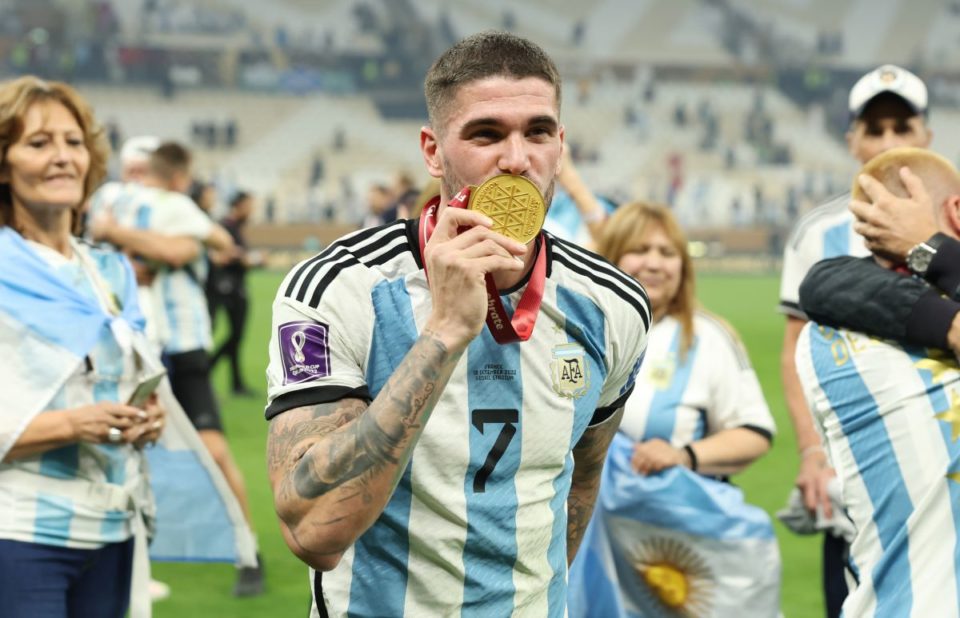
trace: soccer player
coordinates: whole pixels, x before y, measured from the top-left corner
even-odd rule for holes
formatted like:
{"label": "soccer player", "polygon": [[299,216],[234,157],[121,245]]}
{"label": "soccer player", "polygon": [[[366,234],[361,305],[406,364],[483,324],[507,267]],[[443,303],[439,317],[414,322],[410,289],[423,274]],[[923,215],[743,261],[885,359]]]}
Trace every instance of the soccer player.
{"label": "soccer player", "polygon": [[[851,196],[845,193],[816,208],[797,223],[789,238],[784,252],[779,309],[787,317],[781,356],[781,376],[788,409],[796,436],[801,463],[795,484],[802,491],[806,507],[813,512],[820,505],[828,518],[832,512],[826,486],[835,473],[829,466],[805,403],[797,376],[794,355],[797,338],[807,319],[798,304],[798,288],[808,270],[819,260],[844,255],[864,256],[869,253],[862,239],[853,229],[853,217],[847,208]],[[933,135],[926,123],[928,95],[926,87],[917,76],[899,67],[885,64],[861,77],[851,89],[848,101],[851,125],[846,137],[850,152],[862,165],[888,149],[901,146],[928,147]],[[823,558],[823,580],[828,616],[836,617],[846,592],[843,573],[845,545],[841,538],[827,534],[824,539]]]}
{"label": "soccer player", "polygon": [[[811,323],[801,332],[797,350],[797,366],[804,392],[842,485],[844,508],[858,531],[851,545],[850,566],[858,581],[842,608],[846,616],[956,616],[960,613],[958,577],[960,570],[960,526],[957,514],[960,484],[960,371],[954,356],[943,352],[881,340],[846,329],[834,329]],[[924,183],[939,232],[952,239],[960,238],[960,176],[950,162],[932,153],[916,149],[896,149],[874,159],[863,169],[897,195],[905,194],[899,171],[906,164]],[[886,303],[889,298],[861,299],[862,304]],[[878,257],[879,262],[890,269],[896,262]]]}
{"label": "soccer player", "polygon": [[[349,235],[291,270],[275,298],[268,375],[268,468],[283,534],[290,549],[311,567],[315,616],[508,616],[564,616],[567,569],[591,515],[606,450],[618,425],[645,345],[651,312],[641,285],[598,256],[542,232],[527,245],[493,232],[486,215],[448,205],[461,189],[503,174],[521,175],[533,182],[549,203],[561,159],[564,131],[559,119],[560,81],[554,62],[535,44],[507,33],[487,32],[466,38],[442,54],[427,73],[425,87],[430,124],[421,130],[420,144],[428,172],[441,180],[441,193],[416,221],[401,221]],[[499,344],[483,322],[515,322],[518,317],[535,321],[528,341]],[[498,292],[489,298],[516,308],[512,317],[488,309],[487,275]]]}
{"label": "soccer player", "polygon": [[[248,523],[252,524],[243,477],[233,458],[224,434],[218,404],[210,382],[209,350],[212,346],[212,333],[203,282],[206,276],[205,245],[226,252],[234,247],[228,232],[210,220],[184,192],[191,185],[190,152],[176,142],[160,143],[150,155],[148,170],[140,185],[128,182],[119,188],[105,187],[91,199],[91,228],[94,239],[108,242],[145,261],[148,267],[137,272],[141,283],[148,283],[160,309],[155,320],[165,325],[166,336],[161,339],[165,363],[168,367],[173,393],[187,414],[240,504]],[[263,592],[263,578],[259,569],[241,568],[234,591],[235,596],[251,596]]]}
{"label": "soccer player", "polygon": [[[901,197],[890,192],[872,176],[860,176],[862,199],[851,201],[851,209],[857,217],[856,225],[875,254],[898,265],[896,271],[884,268],[872,258],[839,257],[821,261],[812,268],[801,285],[800,294],[802,308],[814,320],[821,324],[850,328],[876,336],[925,347],[948,349],[960,355],[960,241],[939,232],[930,196],[921,179],[908,168],[921,152],[903,152],[900,159],[906,164],[898,173],[908,194]],[[908,270],[914,277],[901,276]]]}

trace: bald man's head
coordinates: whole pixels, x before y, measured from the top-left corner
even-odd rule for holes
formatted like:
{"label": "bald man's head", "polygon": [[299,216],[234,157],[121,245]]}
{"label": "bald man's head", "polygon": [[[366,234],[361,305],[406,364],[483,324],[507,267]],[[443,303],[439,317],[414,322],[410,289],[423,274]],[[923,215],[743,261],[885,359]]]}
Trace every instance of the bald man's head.
{"label": "bald man's head", "polygon": [[[871,176],[881,182],[888,191],[899,197],[909,197],[909,193],[900,176],[900,169],[907,166],[923,183],[937,212],[938,223],[943,225],[941,209],[949,199],[960,196],[960,174],[949,160],[929,150],[918,148],[895,148],[878,155],[865,164],[860,173]],[[868,202],[872,200],[855,180],[852,191],[853,199]]]}

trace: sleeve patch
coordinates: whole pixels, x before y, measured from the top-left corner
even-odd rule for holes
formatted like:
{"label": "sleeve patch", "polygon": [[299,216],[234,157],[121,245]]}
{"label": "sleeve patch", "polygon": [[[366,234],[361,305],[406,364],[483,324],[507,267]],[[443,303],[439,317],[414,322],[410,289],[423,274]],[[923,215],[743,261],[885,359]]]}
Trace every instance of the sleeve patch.
{"label": "sleeve patch", "polygon": [[287,322],[279,326],[278,333],[280,352],[284,373],[283,385],[294,384],[329,376],[331,372],[330,363],[329,336],[328,338],[329,327],[325,324],[311,321]]}

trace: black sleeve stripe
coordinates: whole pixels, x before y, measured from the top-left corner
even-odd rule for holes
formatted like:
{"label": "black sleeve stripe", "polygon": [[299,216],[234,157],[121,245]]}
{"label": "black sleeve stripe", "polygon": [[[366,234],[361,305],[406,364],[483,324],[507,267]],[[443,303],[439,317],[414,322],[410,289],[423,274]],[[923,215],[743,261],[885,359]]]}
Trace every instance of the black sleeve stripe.
{"label": "black sleeve stripe", "polygon": [[648,301],[646,293],[641,284],[632,277],[628,275],[604,258],[577,245],[560,239],[554,239],[557,241],[555,246],[571,258],[580,260],[600,273],[604,273],[641,297],[644,302]]}
{"label": "black sleeve stripe", "polygon": [[336,252],[331,254],[329,258],[316,261],[302,279],[302,283],[295,297],[298,302],[304,302],[307,292],[310,287],[310,283],[314,280],[321,268],[328,265],[335,266],[343,262],[358,263],[355,257],[342,247],[338,247]]}
{"label": "black sleeve stripe", "polygon": [[311,260],[312,266],[301,275],[299,288],[292,285],[286,289],[296,291],[295,299],[299,302],[304,302],[310,293],[310,306],[317,307],[323,294],[332,281],[344,270],[352,266],[364,265],[370,266],[383,264],[411,250],[403,227],[395,227],[389,231],[377,237],[376,241],[354,251],[342,246],[337,247],[317,259]]}
{"label": "black sleeve stripe", "polygon": [[558,239],[554,247],[571,260],[579,262],[594,271],[596,276],[604,275],[608,279],[616,282],[646,300],[646,294],[641,284],[601,256],[588,251],[576,245]]}
{"label": "black sleeve stripe", "polygon": [[603,423],[616,413],[617,410],[624,406],[627,400],[633,391],[634,387],[633,385],[612,404],[596,409],[587,427],[592,427]]}
{"label": "black sleeve stripe", "polygon": [[765,428],[750,424],[742,425],[741,428],[749,430],[758,434],[765,438],[769,442],[772,444],[773,440],[773,435],[771,431]]}
{"label": "black sleeve stripe", "polygon": [[284,412],[301,407],[333,402],[348,398],[362,399],[370,403],[371,399],[367,386],[355,388],[340,386],[317,386],[317,387],[295,390],[284,393],[275,398],[267,407],[265,411],[265,419],[269,420]]}
{"label": "black sleeve stripe", "polygon": [[[337,256],[336,261],[317,262],[304,279],[303,284],[297,294],[297,301],[302,303],[306,297],[312,281],[316,280],[320,273],[320,269],[326,267],[326,271],[314,291],[314,296],[319,298],[317,291],[318,290],[322,293],[330,284],[345,267],[358,266],[361,264],[354,255],[343,250],[344,254]],[[310,306],[317,307],[316,303]]]}
{"label": "black sleeve stripe", "polygon": [[635,309],[640,316],[644,324],[645,330],[649,330],[650,320],[649,314],[647,310],[647,304],[645,295],[639,299],[635,296],[625,291],[622,287],[615,284],[604,278],[598,277],[590,271],[571,261],[564,255],[557,253],[553,258],[559,263],[563,264],[572,271],[585,277],[602,287],[609,289]]}
{"label": "black sleeve stripe", "polygon": [[[295,273],[290,279],[284,293],[285,297],[291,298],[299,286],[307,287],[315,274],[319,264],[328,261],[346,252],[355,254],[359,257],[377,251],[398,236],[403,236],[405,232],[405,221],[398,221],[382,226],[370,228],[353,233],[336,241],[316,256],[302,263]],[[306,293],[302,292],[297,294],[299,301]]]}
{"label": "black sleeve stripe", "polygon": [[391,249],[391,250],[373,257],[368,260],[358,261],[355,259],[343,261],[332,265],[318,284],[313,293],[308,304],[312,307],[318,308],[323,294],[331,283],[339,276],[342,271],[352,267],[361,265],[368,266],[381,265],[409,251],[409,247],[406,243],[402,243]]}
{"label": "black sleeve stripe", "polygon": [[284,297],[291,297],[295,289],[306,271],[316,262],[324,259],[335,253],[339,253],[339,249],[350,246],[351,247],[366,240],[380,231],[380,228],[376,227],[355,232],[336,241],[323,250],[315,256],[303,262],[297,270],[297,272],[291,277],[287,288],[284,293]]}
{"label": "black sleeve stripe", "polygon": [[377,237],[376,241],[352,251],[344,247],[338,247],[337,252],[333,252],[327,257],[317,260],[303,279],[301,287],[295,298],[302,303],[311,284],[317,275],[321,267],[330,263],[343,262],[343,256],[350,256],[352,264],[357,264],[361,263],[359,259],[379,250],[383,249],[384,245],[397,238],[403,236],[402,230],[396,230],[400,233],[388,233]]}

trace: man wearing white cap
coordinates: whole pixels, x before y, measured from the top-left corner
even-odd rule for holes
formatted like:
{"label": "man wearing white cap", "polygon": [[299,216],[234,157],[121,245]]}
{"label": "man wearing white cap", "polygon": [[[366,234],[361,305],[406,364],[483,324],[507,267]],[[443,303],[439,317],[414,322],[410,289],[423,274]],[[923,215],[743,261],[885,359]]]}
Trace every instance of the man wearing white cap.
{"label": "man wearing white cap", "polygon": [[[805,506],[810,511],[819,511],[827,519],[832,518],[832,507],[827,489],[836,472],[828,465],[825,453],[803,395],[796,369],[795,354],[798,335],[808,319],[799,306],[799,286],[808,270],[821,259],[845,255],[866,256],[869,252],[862,237],[853,230],[853,216],[849,210],[850,194],[845,192],[816,208],[797,222],[788,240],[784,253],[779,309],[787,318],[781,357],[781,375],[788,409],[796,434],[800,463],[796,484],[802,493]],[[926,123],[928,96],[925,84],[911,72],[893,65],[883,65],[862,76],[851,89],[848,102],[851,124],[846,136],[849,152],[862,165],[889,149],[905,146],[928,148],[933,135]],[[828,616],[838,616],[847,590],[843,572],[847,550],[844,540],[827,533],[824,542],[823,584]]]}

